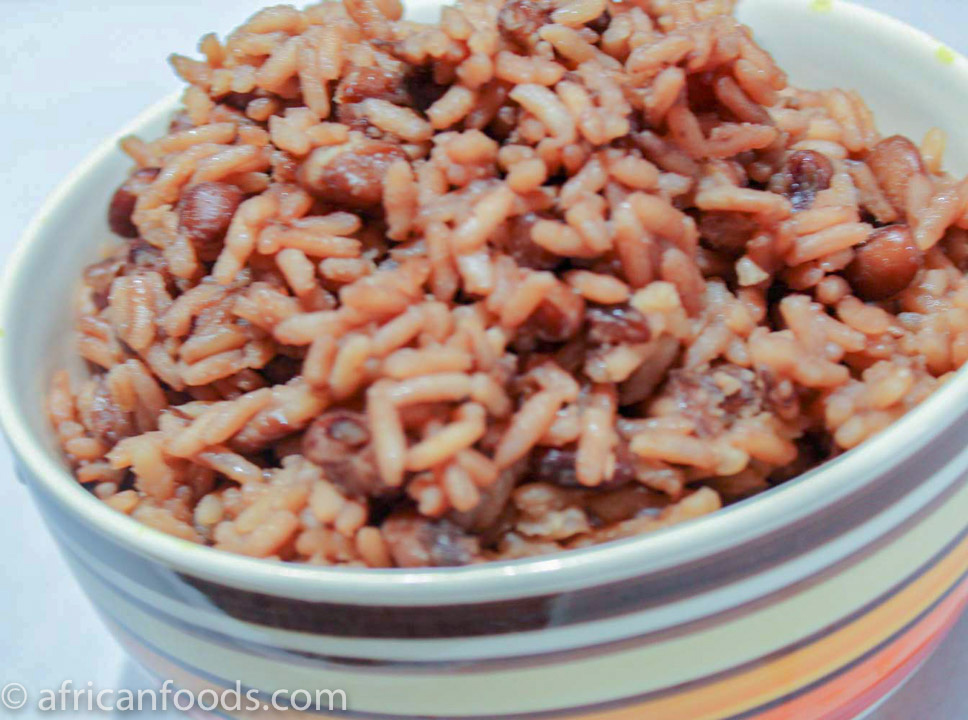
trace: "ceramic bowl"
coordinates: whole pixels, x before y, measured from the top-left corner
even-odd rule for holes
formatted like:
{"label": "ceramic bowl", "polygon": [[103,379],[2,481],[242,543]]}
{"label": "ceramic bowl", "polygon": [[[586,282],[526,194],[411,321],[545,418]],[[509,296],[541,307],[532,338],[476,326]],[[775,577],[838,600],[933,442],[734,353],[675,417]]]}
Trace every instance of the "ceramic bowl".
{"label": "ceramic bowl", "polygon": [[[602,720],[752,718],[826,720],[856,717],[868,710],[913,672],[956,620],[968,597],[968,452],[964,439],[968,409],[968,374],[962,372],[935,396],[872,441],[798,480],[702,520],[627,541],[539,559],[447,570],[390,571],[323,569],[236,557],[170,537],[136,523],[96,500],[72,479],[59,456],[42,406],[52,371],[71,361],[71,294],[84,264],[94,259],[107,235],[104,207],[130,165],[111,138],[70,177],[43,208],[8,265],[0,302],[0,416],[15,454],[18,469],[84,589],[121,642],[150,672],[185,689],[289,690],[277,699],[299,709],[316,690],[343,690],[352,718],[580,718]],[[859,88],[877,114],[883,132],[920,136],[933,125],[950,132],[950,169],[968,170],[968,61],[898,21],[837,0],[742,0],[740,14],[799,86]],[[174,98],[147,111],[120,134],[163,134]],[[435,3],[411,5],[412,15],[432,14]],[[215,711],[222,716],[255,716],[230,707]]]}

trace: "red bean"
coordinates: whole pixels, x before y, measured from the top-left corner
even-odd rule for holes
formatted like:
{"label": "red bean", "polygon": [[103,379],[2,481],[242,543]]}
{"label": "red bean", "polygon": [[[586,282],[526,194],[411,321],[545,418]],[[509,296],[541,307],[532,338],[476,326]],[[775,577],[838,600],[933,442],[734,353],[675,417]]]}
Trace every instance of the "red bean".
{"label": "red bean", "polygon": [[524,474],[527,470],[527,463],[522,460],[501,472],[495,482],[488,486],[480,489],[481,499],[477,506],[468,511],[460,512],[453,510],[447,514],[447,519],[466,531],[481,534],[481,543],[486,546],[501,532],[502,521],[507,519],[508,502],[513,491]]}
{"label": "red bean", "polygon": [[745,251],[747,243],[759,232],[759,224],[756,219],[746,214],[727,211],[710,211],[702,214],[699,227],[701,237],[705,245],[715,250],[734,256],[740,255]]}
{"label": "red bean", "polygon": [[431,521],[412,513],[404,512],[393,515],[384,522],[381,529],[395,563],[401,567],[448,567],[468,565],[480,557],[480,546],[477,538],[466,534],[456,525],[446,520]]}
{"label": "red bean", "polygon": [[867,159],[867,163],[871,169],[881,188],[895,209],[902,214],[906,212],[908,187],[912,178],[925,173],[925,169],[919,149],[908,139],[902,136],[895,135],[880,142],[871,152]]}
{"label": "red bean", "polygon": [[128,245],[126,264],[123,274],[132,274],[138,270],[152,271],[160,274],[168,281],[170,277],[170,271],[162,250],[140,239],[136,239]]}
{"label": "red bean", "polygon": [[585,317],[585,300],[567,286],[560,284],[553,287],[548,293],[545,299],[524,325],[519,328],[515,338],[515,347],[522,352],[531,352],[541,342],[557,344],[567,342],[576,336],[582,328]]}
{"label": "red bean", "polygon": [[922,255],[906,225],[891,225],[874,231],[865,244],[857,248],[855,258],[846,271],[846,276],[857,296],[868,301],[884,300],[893,296],[905,289],[914,279],[922,264]]}
{"label": "red bean", "polygon": [[354,494],[367,495],[380,495],[387,489],[381,481],[370,442],[371,438],[366,417],[360,413],[344,410],[337,410],[320,415],[303,434],[302,445],[303,453],[307,459],[323,468],[327,479]]}
{"label": "red bean", "polygon": [[498,15],[498,28],[505,39],[523,49],[528,49],[534,44],[537,32],[548,20],[554,5],[546,0],[513,0],[503,6]]}
{"label": "red bean", "polygon": [[354,104],[368,98],[374,98],[386,100],[395,104],[404,105],[409,103],[409,97],[403,85],[403,78],[400,73],[393,72],[377,66],[365,67],[359,67],[353,66],[339,83],[334,98],[337,103],[344,104]]}
{"label": "red bean", "polygon": [[368,208],[379,205],[382,199],[382,188],[383,178],[389,165],[397,159],[407,159],[407,155],[397,146],[383,141],[367,140],[349,147],[321,148],[315,151],[299,170],[298,177],[301,183],[317,197],[327,202],[358,208]]}
{"label": "red bean", "polygon": [[368,425],[366,418],[358,413],[341,412],[333,413],[326,417],[326,431],[330,439],[347,447],[357,449],[364,446],[369,442],[370,436]]}
{"label": "red bean", "polygon": [[[587,488],[578,480],[576,466],[576,449],[572,446],[563,448],[543,447],[533,451],[530,460],[529,481],[547,483],[570,489],[582,489]],[[598,490],[611,490],[628,484],[635,479],[635,472],[631,453],[625,444],[621,443],[616,448],[616,462],[613,476],[594,488]]]}
{"label": "red bean", "polygon": [[641,343],[648,342],[651,338],[651,330],[646,318],[631,306],[614,306],[605,308],[597,307],[588,309],[586,313],[587,333],[590,342],[597,345],[614,345],[628,343]]}
{"label": "red bean", "polygon": [[576,461],[576,451],[574,447],[564,448],[545,447],[537,449],[531,454],[529,480],[536,482],[542,482],[556,484],[563,487],[574,488],[581,486],[577,478]]}
{"label": "red bean", "polygon": [[210,258],[212,254],[217,254],[236,210],[244,198],[244,194],[237,186],[219,182],[204,182],[193,186],[184,192],[179,205],[179,216],[180,228],[204,257]]}
{"label": "red bean", "polygon": [[127,238],[137,238],[139,233],[131,218],[134,211],[138,196],[148,185],[154,181],[160,170],[156,168],[144,168],[136,172],[117,189],[110,203],[108,211],[108,221],[110,229],[117,235]]}
{"label": "red bean", "polygon": [[516,261],[519,266],[540,270],[553,270],[561,263],[562,259],[538,245],[531,238],[531,231],[539,216],[535,213],[531,212],[514,218],[511,222],[504,250]]}
{"label": "red bean", "polygon": [[795,210],[800,211],[808,209],[812,206],[817,193],[829,188],[833,175],[833,165],[826,156],[818,152],[806,150],[792,153],[787,160],[786,167],[770,180],[770,190],[787,196],[791,201]]}
{"label": "red bean", "polygon": [[[669,379],[661,393],[664,398],[669,399],[682,415],[691,420],[699,437],[714,437],[722,434],[738,418],[754,417],[762,411],[766,403],[764,382],[753,371],[731,364],[723,364],[709,368],[676,370],[669,373]],[[724,388],[720,376],[728,376],[732,381]]]}
{"label": "red bean", "polygon": [[123,250],[100,262],[88,266],[83,270],[84,283],[91,291],[91,298],[96,306],[102,309],[107,306],[111,287],[117,277],[123,275],[135,275],[141,272],[154,272],[161,275],[170,291],[174,289],[173,278],[162,251],[139,238],[136,238],[125,244]]}
{"label": "red bean", "polygon": [[542,341],[552,343],[559,343],[566,342],[574,337],[581,328],[581,312],[575,313],[566,312],[559,306],[549,302],[543,302],[533,317],[535,321],[534,327],[536,335]]}

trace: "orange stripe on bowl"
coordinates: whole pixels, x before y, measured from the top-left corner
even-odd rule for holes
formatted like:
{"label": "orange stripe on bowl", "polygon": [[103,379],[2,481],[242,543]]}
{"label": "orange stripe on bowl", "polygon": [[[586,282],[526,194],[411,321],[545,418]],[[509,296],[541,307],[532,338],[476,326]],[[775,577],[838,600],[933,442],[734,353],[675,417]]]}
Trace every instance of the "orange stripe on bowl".
{"label": "orange stripe on bowl", "polygon": [[[673,720],[706,720],[727,718],[763,705],[762,696],[782,697],[785,692],[765,690],[755,700],[750,700],[750,689],[779,678],[776,669],[795,658],[795,665],[818,671],[821,676],[829,674],[822,669],[838,669],[851,662],[852,658],[841,658],[822,666],[809,663],[822,663],[836,651],[847,649],[857,636],[884,622],[883,618],[909,607],[907,595],[935,591],[949,566],[968,565],[967,540],[952,555],[961,552],[961,563],[949,562],[950,556],[905,591],[854,623],[812,645],[765,665],[690,692],[670,695],[650,702],[599,713],[561,716],[570,720]],[[951,628],[968,602],[968,580],[964,580],[956,590],[901,636],[871,657],[830,682],[756,716],[754,720],[847,720],[877,702],[914,670]],[[107,617],[107,623],[129,653],[157,674],[173,680],[177,686],[197,692],[204,688],[221,689],[151,650]],[[873,633],[863,647],[855,644],[852,655],[861,656],[879,644],[882,633]],[[232,717],[264,719],[277,716],[273,713],[235,713]],[[805,673],[786,685],[806,686],[810,683]],[[929,607],[945,590],[918,604]],[[829,712],[820,719],[816,713],[821,706]],[[315,715],[321,719],[343,715]]]}
{"label": "orange stripe on bowl", "polygon": [[[968,581],[964,581],[957,590],[907,632],[867,660],[825,684],[761,715],[756,716],[756,720],[838,720],[855,717],[857,713],[870,707],[891,689],[891,679],[898,683],[905,675],[902,670],[912,671],[918,662],[927,655],[953,626],[968,602]],[[828,716],[817,718],[817,708],[829,708]],[[878,687],[885,682],[887,687]]]}
{"label": "orange stripe on bowl", "polygon": [[[642,716],[654,720],[721,720],[752,711],[798,691],[832,674],[867,654],[896,634],[935,603],[968,572],[968,538],[920,578],[863,617],[812,644],[752,668],[704,686],[680,693],[674,693],[639,704],[602,712],[567,716],[569,720],[641,720]],[[797,715],[764,715],[762,720],[791,719]],[[854,695],[860,694],[866,688],[854,687]],[[956,595],[963,602],[964,586]]]}
{"label": "orange stripe on bowl", "polygon": [[958,614],[964,610],[963,606],[945,625],[941,631],[935,634],[889,676],[884,678],[850,703],[840,708],[835,716],[825,720],[853,720],[882,701],[919,670],[921,666],[947,637],[960,619]]}

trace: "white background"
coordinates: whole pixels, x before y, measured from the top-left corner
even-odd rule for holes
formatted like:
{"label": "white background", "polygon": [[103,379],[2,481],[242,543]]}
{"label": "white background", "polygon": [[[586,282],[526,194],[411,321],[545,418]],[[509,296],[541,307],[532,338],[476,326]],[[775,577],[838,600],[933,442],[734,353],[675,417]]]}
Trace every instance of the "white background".
{"label": "white background", "polygon": [[[148,105],[179,87],[164,58],[172,51],[192,54],[197,37],[213,28],[222,35],[263,4],[262,0],[168,0],[164,3],[114,0],[0,0],[0,264],[4,260],[33,213],[52,188],[102,140]],[[23,487],[14,479],[6,446],[0,441],[0,674],[0,686],[17,680],[35,693],[70,678],[78,688],[91,681],[96,688],[147,688],[149,682],[122,654],[80,592],[43,527]],[[951,696],[946,687],[964,687],[968,671],[968,619],[941,652],[898,698],[876,716],[877,720],[959,720],[968,717],[968,687],[964,699]],[[968,2],[964,0],[863,0],[862,4],[881,9],[931,33],[952,47],[968,53]],[[36,717],[27,707],[15,716]]]}

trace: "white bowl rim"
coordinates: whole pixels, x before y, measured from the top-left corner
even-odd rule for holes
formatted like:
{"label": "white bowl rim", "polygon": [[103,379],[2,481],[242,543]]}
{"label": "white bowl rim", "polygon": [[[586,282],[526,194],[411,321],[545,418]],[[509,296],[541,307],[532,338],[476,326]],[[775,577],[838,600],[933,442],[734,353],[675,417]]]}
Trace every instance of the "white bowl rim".
{"label": "white bowl rim", "polygon": [[[402,569],[385,570],[317,567],[249,558],[190,543],[145,526],[100,502],[77,483],[60,459],[47,451],[22,420],[11,391],[13,345],[9,337],[0,339],[0,420],[15,456],[41,487],[71,513],[122,547],[179,571],[231,586],[283,596],[323,599],[357,604],[418,605],[473,603],[561,592],[622,579],[670,567],[702,556],[711,548],[724,548],[758,535],[814,508],[829,505],[863,485],[851,484],[851,479],[876,477],[879,470],[911,454],[946,426],[951,407],[968,407],[968,366],[959,372],[940,391],[863,446],[777,488],[703,518],[649,534],[589,548],[523,560],[497,562],[458,568]],[[0,283],[0,328],[11,326],[9,320],[17,310],[16,279],[29,264],[49,215],[85,181],[85,177],[117,150],[117,141],[174,109],[180,91],[148,108],[118,133],[99,145],[52,193],[31,222],[10,257]],[[881,12],[839,0],[824,11],[840,13],[868,29],[890,36],[906,53],[936,52],[943,45],[933,37]],[[968,59],[952,51],[954,69],[968,88]],[[810,0],[753,0],[764,3],[805,6]]]}

